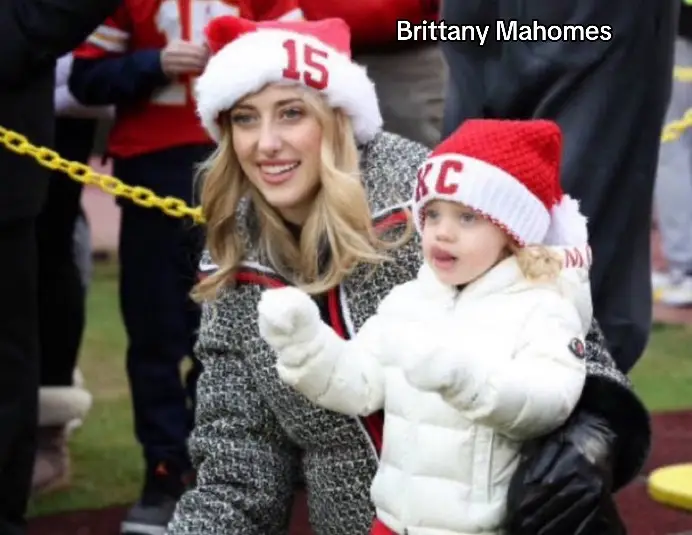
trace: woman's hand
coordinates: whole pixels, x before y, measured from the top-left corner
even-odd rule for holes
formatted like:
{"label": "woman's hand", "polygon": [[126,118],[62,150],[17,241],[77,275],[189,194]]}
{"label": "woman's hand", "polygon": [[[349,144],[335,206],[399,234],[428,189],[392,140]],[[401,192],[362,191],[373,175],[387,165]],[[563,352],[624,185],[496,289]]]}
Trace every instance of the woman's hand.
{"label": "woman's hand", "polygon": [[183,40],[173,40],[161,52],[161,67],[165,75],[172,79],[181,75],[190,74],[198,75],[203,71],[208,61],[210,54],[208,47]]}
{"label": "woman's hand", "polygon": [[300,366],[311,353],[311,349],[320,332],[321,321],[318,307],[307,293],[293,287],[267,290],[263,293],[258,305],[258,323],[261,336],[277,353],[281,364],[290,367]]}
{"label": "woman's hand", "polygon": [[612,496],[612,465],[615,436],[603,419],[596,415],[583,410],[574,414],[561,429],[545,437],[526,444],[520,464],[512,479],[508,493],[507,522],[507,535],[625,535],[626,531],[620,518]]}

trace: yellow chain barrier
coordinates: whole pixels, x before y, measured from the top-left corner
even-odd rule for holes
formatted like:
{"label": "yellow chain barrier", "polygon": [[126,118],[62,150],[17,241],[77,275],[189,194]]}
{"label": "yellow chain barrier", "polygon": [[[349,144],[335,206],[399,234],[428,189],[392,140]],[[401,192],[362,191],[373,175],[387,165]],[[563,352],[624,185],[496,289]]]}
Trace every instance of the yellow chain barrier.
{"label": "yellow chain barrier", "polygon": [[687,83],[692,82],[692,67],[675,66],[673,72],[673,76],[676,81],[683,82]]}
{"label": "yellow chain barrier", "polygon": [[692,127],[692,107],[685,112],[682,118],[671,122],[664,126],[661,137],[661,142],[664,143],[675,141],[679,139],[686,129]]}
{"label": "yellow chain barrier", "polygon": [[203,224],[205,221],[200,207],[190,208],[185,201],[171,196],[161,197],[157,195],[150,189],[138,186],[130,186],[115,177],[95,172],[91,167],[79,162],[66,160],[56,152],[46,147],[39,147],[34,145],[24,136],[16,132],[0,127],[0,143],[13,152],[32,157],[41,165],[52,170],[58,170],[66,174],[74,180],[86,185],[95,185],[105,192],[117,197],[123,197],[131,200],[139,206],[159,209],[169,216],[178,218],[191,217],[196,223]]}
{"label": "yellow chain barrier", "polygon": [[[95,185],[105,192],[117,197],[128,198],[139,206],[159,209],[169,216],[178,218],[189,217],[199,224],[206,223],[200,207],[189,207],[185,201],[171,196],[161,197],[157,195],[150,189],[138,186],[131,186],[112,176],[98,173],[87,165],[79,162],[66,160],[56,152],[46,147],[39,147],[34,145],[23,135],[0,126],[0,143],[13,152],[32,157],[41,165],[52,170],[58,170],[66,174],[74,180],[86,185]],[[683,132],[692,126],[692,107],[686,111],[681,119],[672,122],[664,126],[661,138],[662,143],[671,142],[679,139]],[[689,81],[692,81],[692,68],[685,70],[684,76],[689,76]]]}

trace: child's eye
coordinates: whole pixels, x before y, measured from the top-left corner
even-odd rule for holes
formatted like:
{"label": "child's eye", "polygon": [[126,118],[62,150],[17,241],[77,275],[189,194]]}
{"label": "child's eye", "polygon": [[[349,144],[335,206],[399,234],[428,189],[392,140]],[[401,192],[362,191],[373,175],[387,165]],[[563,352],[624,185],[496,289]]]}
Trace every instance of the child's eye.
{"label": "child's eye", "polygon": [[460,217],[462,222],[467,223],[475,222],[477,218],[476,214],[472,212],[466,212],[460,215]]}
{"label": "child's eye", "polygon": [[433,220],[440,216],[439,215],[438,211],[434,209],[429,209],[425,211],[425,218],[427,219],[431,219]]}

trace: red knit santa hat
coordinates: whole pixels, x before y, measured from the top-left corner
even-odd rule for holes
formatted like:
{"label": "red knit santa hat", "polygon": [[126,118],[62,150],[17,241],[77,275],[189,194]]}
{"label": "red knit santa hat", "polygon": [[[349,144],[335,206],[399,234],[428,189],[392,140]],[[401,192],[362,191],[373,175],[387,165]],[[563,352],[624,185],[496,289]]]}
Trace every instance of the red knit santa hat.
{"label": "red knit santa hat", "polygon": [[499,226],[521,246],[535,244],[562,246],[584,246],[588,241],[586,219],[580,212],[578,202],[562,192],[560,181],[562,138],[559,126],[555,122],[544,120],[468,120],[437,147],[419,169],[414,201],[414,215],[419,232],[424,224],[424,206],[435,198],[461,203],[477,211]]}
{"label": "red knit santa hat", "polygon": [[341,109],[350,116],[357,141],[363,143],[370,141],[382,128],[382,120],[374,85],[367,75],[365,69],[351,60],[350,31],[344,20],[334,18],[317,21],[276,21],[256,22],[232,16],[224,16],[213,20],[206,29],[208,44],[213,54],[205,70],[197,80],[195,88],[198,114],[204,127],[213,139],[218,142],[221,136],[218,119],[220,113],[231,108],[244,97],[260,90],[268,83],[299,84],[321,93],[332,107]]}

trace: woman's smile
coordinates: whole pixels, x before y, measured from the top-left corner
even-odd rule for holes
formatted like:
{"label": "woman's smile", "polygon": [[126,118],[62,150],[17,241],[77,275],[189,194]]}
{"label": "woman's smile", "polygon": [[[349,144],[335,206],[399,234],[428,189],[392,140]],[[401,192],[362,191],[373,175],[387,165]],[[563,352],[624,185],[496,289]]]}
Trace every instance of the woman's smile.
{"label": "woman's smile", "polygon": [[273,160],[269,161],[261,162],[258,166],[260,177],[265,183],[272,185],[280,185],[290,180],[295,174],[300,165],[300,161]]}

